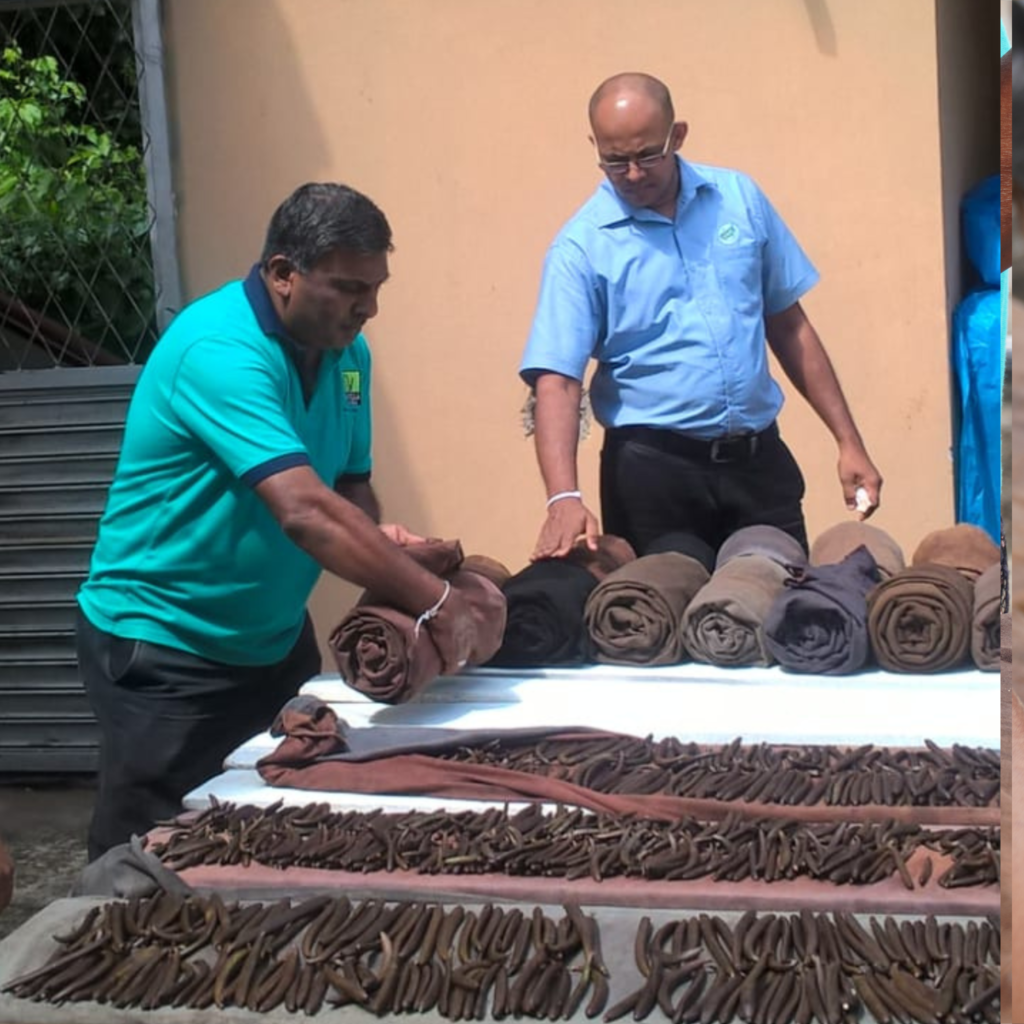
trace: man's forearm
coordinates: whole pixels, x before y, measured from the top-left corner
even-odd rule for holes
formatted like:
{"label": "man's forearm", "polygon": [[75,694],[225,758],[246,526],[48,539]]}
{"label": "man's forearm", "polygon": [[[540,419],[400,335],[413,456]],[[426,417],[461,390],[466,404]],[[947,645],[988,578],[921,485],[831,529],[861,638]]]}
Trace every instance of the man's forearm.
{"label": "man's forearm", "polygon": [[579,408],[582,388],[580,382],[558,374],[548,373],[540,376],[536,383],[535,428],[535,443],[538,462],[548,495],[577,489],[577,453],[579,434]]}
{"label": "man's forearm", "polygon": [[852,445],[863,447],[863,442],[856,426],[830,359],[814,328],[801,311],[792,315],[783,314],[769,329],[769,342],[786,376],[811,406],[833,435],[839,446]]}

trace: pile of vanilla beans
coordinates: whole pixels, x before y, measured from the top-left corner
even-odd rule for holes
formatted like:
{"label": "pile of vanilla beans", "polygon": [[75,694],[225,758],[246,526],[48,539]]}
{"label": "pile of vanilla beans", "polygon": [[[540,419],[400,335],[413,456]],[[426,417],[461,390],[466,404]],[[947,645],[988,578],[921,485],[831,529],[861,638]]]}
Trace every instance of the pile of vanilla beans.
{"label": "pile of vanilla beans", "polygon": [[741,738],[719,748],[709,748],[670,737],[659,740],[622,736],[581,736],[571,739],[557,737],[523,742],[494,741],[435,756],[467,763],[478,763],[561,779],[599,792],[638,795],[656,793],[687,797],[795,805],[982,806],[998,804],[1000,780],[1000,750],[953,745],[948,751],[927,739],[921,749],[892,749],[868,744],[851,749],[825,745],[742,745]]}
{"label": "pile of vanilla beans", "polygon": [[[894,821],[821,823],[749,818],[736,814],[711,823],[687,817],[675,822],[595,814],[565,807],[548,814],[536,803],[513,814],[499,807],[480,812],[334,812],[324,803],[284,808],[278,803],[264,809],[216,802],[192,821],[175,823],[171,832],[149,846],[168,868],[179,870],[200,864],[242,866],[254,863],[277,867],[303,867],[360,872],[405,870],[428,875],[499,873],[514,876],[603,879],[621,877],[672,880],[708,878],[723,882],[750,878],[770,882],[803,877],[843,884],[872,884],[896,875],[909,891],[931,883],[947,888],[998,884],[1000,875],[1000,828],[934,828]],[[928,851],[911,870],[907,861],[921,848]],[[942,870],[934,871],[933,854],[941,858]]]}
{"label": "pile of vanilla beans", "polygon": [[[636,971],[626,962],[614,979],[605,961],[598,922],[571,903],[560,915],[489,904],[471,908],[419,902],[390,903],[317,895],[298,902],[226,903],[218,896],[163,894],[94,906],[70,934],[58,937],[59,948],[47,964],[10,982],[5,989],[19,997],[57,1003],[88,1000],[119,1008],[187,1007],[193,1010],[239,1007],[266,1013],[282,1008],[311,1015],[332,1007],[356,1005],[378,1016],[433,1011],[451,1020],[524,1018],[556,1020],[579,1016],[644,1020],[655,1011],[677,1024],[710,1024],[738,1020],[755,1024],[846,1024],[869,1015],[877,1022],[999,1022],[999,921],[941,921],[935,918],[869,918],[865,923],[849,914],[777,914],[748,911],[730,925],[720,916],[703,913],[669,920],[655,928],[649,916],[640,919],[632,945]],[[619,999],[608,1007],[613,986]]]}

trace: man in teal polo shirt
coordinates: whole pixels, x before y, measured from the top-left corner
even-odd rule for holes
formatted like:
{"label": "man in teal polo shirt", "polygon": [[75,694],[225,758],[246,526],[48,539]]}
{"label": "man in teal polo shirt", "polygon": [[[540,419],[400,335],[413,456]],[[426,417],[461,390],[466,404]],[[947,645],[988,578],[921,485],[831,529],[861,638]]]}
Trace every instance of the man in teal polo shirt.
{"label": "man in teal polo shirt", "polygon": [[270,723],[281,705],[321,668],[318,647],[304,605],[323,568],[369,590],[413,616],[423,616],[449,672],[466,662],[468,639],[460,596],[401,550],[414,537],[397,525],[379,526],[380,510],[371,485],[370,353],[360,328],[377,313],[378,291],[387,278],[391,231],[385,216],[368,198],[341,184],[308,184],[284,201],[271,219],[261,260],[244,280],[230,283],[183,309],[160,340],[140,377],[129,410],[122,449],[86,582],[79,593],[78,655],[85,686],[100,726],[98,796],[89,835],[90,859],[179,810],[182,795],[219,771],[226,753]]}

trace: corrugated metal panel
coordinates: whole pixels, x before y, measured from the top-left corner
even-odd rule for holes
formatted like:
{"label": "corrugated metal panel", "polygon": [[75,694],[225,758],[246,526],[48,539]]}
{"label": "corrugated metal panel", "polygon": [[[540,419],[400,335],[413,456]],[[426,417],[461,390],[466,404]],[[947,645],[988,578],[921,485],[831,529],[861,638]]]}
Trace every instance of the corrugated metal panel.
{"label": "corrugated metal panel", "polygon": [[74,644],[75,594],[85,575],[120,446],[128,401],[139,371],[136,367],[10,373],[0,375],[0,772],[74,772],[95,770],[97,747],[96,727],[78,674]]}

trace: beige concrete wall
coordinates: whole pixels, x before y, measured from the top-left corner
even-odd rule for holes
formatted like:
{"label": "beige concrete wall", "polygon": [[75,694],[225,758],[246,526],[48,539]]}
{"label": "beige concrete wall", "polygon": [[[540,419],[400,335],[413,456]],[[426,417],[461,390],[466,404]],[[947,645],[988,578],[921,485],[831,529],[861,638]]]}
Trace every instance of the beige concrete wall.
{"label": "beige concrete wall", "polygon": [[[521,434],[519,410],[527,394],[515,371],[534,307],[543,255],[555,232],[601,180],[587,141],[586,102],[596,83],[619,70],[644,70],[665,79],[690,130],[683,156],[744,169],[760,181],[822,272],[823,281],[804,301],[835,362],[862,431],[887,481],[877,523],[909,548],[927,531],[952,521],[947,310],[949,181],[944,186],[939,157],[971,112],[969,102],[945,111],[946,139],[941,138],[936,14],[929,0],[635,0],[629,4],[587,0],[168,0],[166,31],[176,132],[176,177],[186,289],[192,297],[247,269],[258,253],[266,221],[278,201],[303,180],[340,179],[371,194],[391,219],[397,246],[379,317],[367,327],[375,355],[376,482],[387,516],[423,532],[461,538],[467,550],[491,553],[516,570],[525,563],[541,521],[543,494],[531,444]],[[844,516],[831,438],[798,396],[788,399],[782,426],[808,477],[807,514],[812,535]],[[312,603],[321,635],[339,619],[352,593],[331,579],[322,583]],[[598,430],[582,448],[582,485],[595,508]],[[968,43],[951,41],[953,86],[976,75]],[[976,10],[976,0],[946,0]]]}

